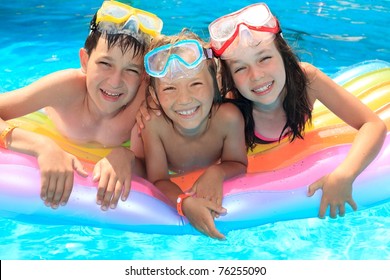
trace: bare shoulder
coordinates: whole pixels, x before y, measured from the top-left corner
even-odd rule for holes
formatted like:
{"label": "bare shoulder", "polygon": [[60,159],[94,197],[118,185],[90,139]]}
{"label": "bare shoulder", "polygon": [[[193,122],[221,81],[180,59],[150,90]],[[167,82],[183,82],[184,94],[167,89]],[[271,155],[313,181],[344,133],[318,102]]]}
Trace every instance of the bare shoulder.
{"label": "bare shoulder", "polygon": [[319,69],[317,68],[313,65],[309,63],[305,62],[301,62],[300,65],[302,69],[306,75],[308,79],[309,83],[314,80],[316,79],[314,78],[318,75]]}
{"label": "bare shoulder", "polygon": [[242,116],[241,112],[237,106],[232,103],[223,103],[222,105],[221,103],[217,110],[217,114],[219,115],[228,121],[234,121],[241,118]]}
{"label": "bare shoulder", "polygon": [[[2,106],[12,108],[12,112],[5,112],[6,117],[16,117],[27,114],[46,107],[63,107],[79,98],[86,93],[85,77],[81,71],[77,69],[69,69],[51,73],[43,77],[29,85],[4,94],[2,101]],[[0,106],[1,109],[4,108]]]}
{"label": "bare shoulder", "polygon": [[51,76],[46,77],[49,81],[43,91],[51,101],[54,106],[59,105],[61,107],[65,104],[56,104],[56,101],[61,98],[61,103],[73,103],[77,100],[83,100],[87,94],[86,75],[79,69],[68,69],[53,73]]}
{"label": "bare shoulder", "polygon": [[144,121],[145,129],[148,133],[159,133],[159,132],[167,130],[167,127],[169,123],[170,125],[169,120],[167,120],[162,114],[159,116],[157,116],[154,112],[150,111],[149,114],[150,114],[150,118],[148,121]]}
{"label": "bare shoulder", "polygon": [[215,117],[218,123],[221,124],[226,127],[235,127],[239,126],[244,125],[244,119],[241,112],[237,106],[232,103],[224,103],[217,107],[216,108]]}
{"label": "bare shoulder", "polygon": [[55,72],[51,73],[43,77],[36,82],[37,83],[46,83],[52,86],[60,86],[67,85],[67,87],[78,86],[82,83],[85,87],[86,78],[85,80],[85,74],[80,70],[82,69],[64,69],[66,70],[62,70]]}
{"label": "bare shoulder", "polygon": [[31,85],[23,89],[26,94],[36,95],[42,98],[46,98],[52,102],[54,102],[60,98],[65,98],[60,102],[65,102],[74,98],[79,98],[85,95],[87,91],[86,86],[86,78],[84,73],[79,69],[67,69],[52,73],[42,78]]}

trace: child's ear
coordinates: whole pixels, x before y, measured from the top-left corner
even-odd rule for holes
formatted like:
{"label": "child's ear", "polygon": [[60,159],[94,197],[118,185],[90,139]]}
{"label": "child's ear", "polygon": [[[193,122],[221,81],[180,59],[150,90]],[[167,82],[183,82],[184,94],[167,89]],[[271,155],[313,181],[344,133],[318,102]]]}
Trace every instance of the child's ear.
{"label": "child's ear", "polygon": [[81,64],[82,69],[83,73],[86,73],[87,69],[87,65],[89,58],[89,56],[86,50],[87,49],[81,48],[79,51],[80,64]]}
{"label": "child's ear", "polygon": [[149,84],[149,80],[150,78],[148,74],[147,74],[145,70],[143,70],[142,73],[141,79],[147,84]]}
{"label": "child's ear", "polygon": [[148,89],[152,98],[154,103],[157,104],[159,104],[157,96],[155,90],[153,86],[148,86]]}

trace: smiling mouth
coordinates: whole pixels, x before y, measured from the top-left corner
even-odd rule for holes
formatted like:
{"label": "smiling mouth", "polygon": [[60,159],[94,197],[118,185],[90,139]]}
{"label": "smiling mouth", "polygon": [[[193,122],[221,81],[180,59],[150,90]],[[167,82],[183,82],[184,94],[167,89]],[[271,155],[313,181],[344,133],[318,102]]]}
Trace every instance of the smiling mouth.
{"label": "smiling mouth", "polygon": [[193,115],[199,108],[199,106],[196,107],[188,110],[179,110],[175,112],[181,116],[185,117],[189,117]]}
{"label": "smiling mouth", "polygon": [[124,93],[113,93],[106,91],[102,89],[101,90],[102,94],[110,98],[118,98]]}
{"label": "smiling mouth", "polygon": [[261,94],[264,93],[270,89],[273,84],[273,82],[271,82],[269,83],[264,85],[258,88],[252,90],[253,92],[257,94]]}

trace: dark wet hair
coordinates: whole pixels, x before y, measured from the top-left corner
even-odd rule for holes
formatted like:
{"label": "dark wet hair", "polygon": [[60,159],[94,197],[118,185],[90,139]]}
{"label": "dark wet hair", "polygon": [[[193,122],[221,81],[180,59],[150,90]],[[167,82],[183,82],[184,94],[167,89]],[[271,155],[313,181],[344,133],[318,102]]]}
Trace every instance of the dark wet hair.
{"label": "dark wet hair", "polygon": [[[305,73],[299,64],[300,60],[279,32],[275,36],[274,43],[282,57],[285,69],[286,77],[285,89],[286,93],[283,102],[283,108],[286,114],[286,123],[279,137],[280,142],[287,128],[290,130],[289,137],[290,142],[294,141],[297,137],[303,139],[303,134],[306,122],[311,122],[312,115],[311,113],[312,109],[309,102],[307,93],[308,79]],[[226,99],[226,102],[232,102],[238,106],[244,116],[245,122],[245,133],[246,143],[249,148],[253,148],[257,144],[264,144],[265,142],[255,136],[255,125],[253,117],[253,105],[251,101],[242,96],[235,86],[232,76],[226,61],[221,60],[222,84],[222,92],[223,96],[232,95],[232,99]]]}
{"label": "dark wet hair", "polygon": [[100,38],[102,37],[107,40],[108,50],[114,46],[120,46],[122,53],[126,53],[128,50],[133,49],[134,51],[133,57],[142,56],[146,54],[149,45],[148,41],[141,41],[130,35],[126,34],[110,34],[106,32],[100,32],[97,27],[96,20],[96,13],[90,23],[90,32],[85,42],[84,47],[90,56],[92,52],[95,49]]}
{"label": "dark wet hair", "polygon": [[[149,51],[164,45],[173,44],[182,40],[193,39],[198,41],[204,48],[208,48],[208,45],[197,35],[185,27],[179,34],[169,36],[161,35],[153,39],[149,47]],[[208,70],[213,80],[214,96],[213,101],[213,105],[210,110],[210,118],[214,104],[219,106],[222,102],[222,96],[218,86],[217,79],[217,67],[214,58],[206,60]],[[172,121],[165,113],[163,109],[160,104],[155,104],[151,105],[150,102],[147,102],[147,108],[151,110],[157,110],[161,111],[166,120],[170,121],[172,124]],[[150,76],[148,86],[146,89],[146,100],[150,100],[151,95],[149,87],[153,87],[155,90],[155,83],[157,78]],[[158,97],[156,93],[157,99]]]}

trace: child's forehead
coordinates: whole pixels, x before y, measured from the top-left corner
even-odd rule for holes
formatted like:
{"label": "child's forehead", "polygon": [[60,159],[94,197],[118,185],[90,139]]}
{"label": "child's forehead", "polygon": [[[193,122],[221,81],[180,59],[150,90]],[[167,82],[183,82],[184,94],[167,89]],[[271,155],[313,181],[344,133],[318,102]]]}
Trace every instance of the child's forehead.
{"label": "child's forehead", "polygon": [[256,58],[264,56],[269,54],[278,52],[278,50],[274,42],[271,42],[266,44],[261,44],[254,46],[250,46],[252,47],[246,46],[245,51],[239,50],[232,52],[231,57],[227,59],[225,59],[229,65],[242,62],[243,61],[247,60],[251,61]]}
{"label": "child's forehead", "polygon": [[96,52],[100,53],[115,54],[119,53],[123,56],[130,56],[139,59],[137,58],[143,59],[143,54],[142,56],[139,52],[135,57],[135,50],[134,46],[128,46],[124,51],[123,48],[119,42],[109,46],[108,40],[102,37],[100,37],[96,46]]}
{"label": "child's forehead", "polygon": [[162,86],[165,85],[171,85],[188,84],[192,83],[196,81],[202,81],[208,84],[207,82],[212,80],[213,77],[208,68],[207,62],[203,60],[202,64],[203,64],[200,70],[192,75],[187,76],[189,77],[174,78],[172,79],[167,77],[157,78],[156,77],[157,83],[157,84]]}

